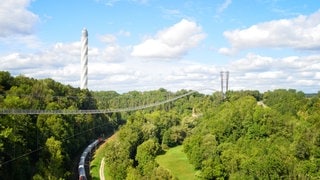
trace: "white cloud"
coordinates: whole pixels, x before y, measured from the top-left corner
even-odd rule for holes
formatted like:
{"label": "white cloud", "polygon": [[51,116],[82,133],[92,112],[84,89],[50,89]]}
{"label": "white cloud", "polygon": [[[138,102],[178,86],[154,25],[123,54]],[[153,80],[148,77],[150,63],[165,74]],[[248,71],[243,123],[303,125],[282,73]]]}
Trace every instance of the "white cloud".
{"label": "white cloud", "polygon": [[[253,89],[263,91],[279,88],[292,88],[309,92],[317,92],[320,87],[320,55],[304,56],[305,57],[294,56],[279,58],[258,55],[251,53],[240,59],[231,62],[224,67],[219,67],[212,65],[183,61],[143,61],[133,58],[120,61],[107,61],[103,59],[102,49],[92,47],[89,51],[89,69],[89,88],[92,90],[115,90],[119,92],[125,92],[133,90],[139,90],[141,91],[155,89],[162,87],[173,91],[183,89],[192,89],[196,90],[211,89],[220,90],[220,70],[226,70],[230,71],[229,88],[233,90],[246,89]],[[60,82],[73,85],[78,88],[80,76],[80,52],[79,42],[73,43],[57,43],[48,50],[33,54],[12,53],[0,58],[0,70],[5,70],[9,71],[15,75],[22,74],[36,78],[52,78]]]}
{"label": "white cloud", "polygon": [[27,8],[30,3],[31,0],[8,0],[5,2],[0,3],[0,37],[3,37],[2,38],[14,35],[29,35],[33,33],[34,28],[35,24],[39,21],[39,17],[35,14],[28,10]]}
{"label": "white cloud", "polygon": [[[118,44],[117,40],[117,36],[113,34],[104,34],[106,35],[101,35],[98,37],[100,41],[101,41],[107,44],[107,46],[103,49],[96,49],[95,53],[94,54],[90,53],[90,56],[94,58],[95,60],[105,62],[120,62],[125,60],[127,55],[128,55],[127,51],[128,47],[122,47],[119,45]],[[126,37],[131,35],[130,32],[129,32],[122,30],[117,33],[118,36],[126,36]]]}
{"label": "white cloud", "polygon": [[110,44],[103,48],[90,47],[89,50],[88,54],[89,58],[89,61],[91,61],[103,63],[108,63],[121,62],[126,60],[129,52],[128,47],[122,47],[117,44]]}
{"label": "white cloud", "polygon": [[34,33],[36,24],[40,21],[39,16],[28,10],[28,6],[32,0],[7,0],[6,2],[0,3],[0,47],[3,51],[3,49],[8,49],[8,47],[15,49],[24,49],[28,48],[32,49],[36,49],[42,46],[41,42]]}
{"label": "white cloud", "polygon": [[26,49],[38,49],[43,47],[43,43],[33,34],[29,34],[31,35],[19,35],[4,37],[0,38],[0,48],[1,46],[5,47],[1,50],[6,50],[11,48],[14,49],[21,49],[19,50]]}
{"label": "white cloud", "polygon": [[132,70],[128,70],[126,67],[121,65],[122,64],[106,63],[92,62],[89,67],[89,73],[93,76],[104,76],[104,78],[107,78],[112,75],[120,75],[128,73],[132,74]]}
{"label": "white cloud", "polygon": [[[162,87],[173,91],[183,89],[192,89],[196,90],[209,89],[220,90],[220,71],[230,71],[229,88],[233,90],[244,89],[253,89],[263,91],[279,88],[292,88],[309,92],[317,92],[320,87],[320,55],[298,56],[293,56],[278,58],[250,53],[244,57],[231,62],[222,67],[218,67],[214,65],[209,65],[205,63],[197,63],[184,60],[174,61],[142,61],[137,58],[129,58],[127,57],[131,49],[114,44],[102,48],[89,47],[89,88],[92,90],[115,90],[119,92],[125,92],[133,90],[139,90],[141,91],[155,89]],[[79,87],[80,71],[80,42],[74,42],[72,43],[56,43],[50,48],[34,53],[11,53],[0,57],[0,70],[10,71],[14,75],[23,74],[30,77],[39,78],[52,78],[57,81]]]}
{"label": "white cloud", "polygon": [[246,70],[255,71],[260,71],[268,68],[269,70],[274,64],[274,63],[276,60],[270,57],[266,57],[250,53],[245,56],[247,57],[242,58],[231,63],[231,65],[235,67],[240,70],[240,69],[244,71]]}
{"label": "white cloud", "polygon": [[[73,42],[71,43],[56,43],[49,48],[38,52],[30,53],[10,53],[1,57],[0,58],[0,71],[8,71],[15,75],[23,74],[30,77],[39,78],[52,78],[60,82],[70,84],[74,86],[79,86],[80,70],[80,42]],[[128,50],[115,44],[100,49],[95,47],[89,47],[89,60],[88,64],[89,78],[90,83],[97,83],[95,84],[89,84],[90,88],[94,89],[106,87],[108,84],[115,83],[118,81],[129,85],[129,80],[133,80],[139,77],[139,73],[134,70],[130,70],[128,66],[121,64],[124,60]]]}
{"label": "white cloud", "polygon": [[101,53],[101,57],[99,58],[103,58],[101,60],[105,62],[120,62],[125,60],[126,58],[126,53],[127,53],[125,48],[121,47],[118,45],[110,45],[112,46],[107,46]]}
{"label": "white cloud", "polygon": [[289,19],[283,19],[266,22],[257,24],[250,27],[246,29],[239,29],[231,31],[225,31],[223,35],[227,38],[231,45],[231,48],[221,48],[219,51],[220,53],[229,54],[238,50],[252,48],[268,47],[275,48],[283,47],[304,50],[302,49],[320,50],[320,10],[308,16],[302,15],[295,18]]}
{"label": "white cloud", "polygon": [[163,8],[162,10],[164,14],[170,16],[174,16],[181,17],[182,14],[180,10],[176,9],[165,9]]}
{"label": "white cloud", "polygon": [[[229,87],[233,90],[244,89],[256,89],[263,91],[278,88],[293,88],[310,92],[317,92],[320,88],[320,55],[310,55],[304,56],[294,55],[286,57],[274,57],[250,53],[245,56],[219,67],[206,63],[198,63],[185,61],[184,57],[188,52],[197,47],[206,36],[199,24],[193,21],[183,19],[179,22],[159,31],[152,36],[146,37],[141,43],[134,46],[121,46],[118,42],[121,38],[131,36],[130,32],[122,30],[113,34],[107,34],[97,37],[106,44],[104,48],[89,46],[89,89],[94,90],[115,90],[119,92],[124,92],[134,90],[144,90],[157,89],[161,87],[171,90],[190,89],[220,89],[220,71],[230,71]],[[14,75],[22,74],[36,78],[52,78],[60,82],[70,84],[78,88],[80,76],[80,42],[63,43],[61,42],[54,44],[50,47],[43,47],[33,32],[36,24],[39,20],[38,16],[27,9],[32,0],[23,0],[17,1],[10,0],[0,5],[0,36],[1,46],[11,45],[12,52],[0,52],[0,70],[10,71]],[[225,37],[230,41],[230,47],[218,49],[220,53],[231,54],[244,49],[265,47],[278,48],[308,49],[319,50],[320,44],[320,11],[308,16],[297,16],[297,18],[276,20],[253,25],[245,29],[240,29],[224,32]],[[163,12],[174,17],[185,17],[179,10],[171,9]],[[232,2],[231,0],[221,0],[220,13],[229,7]],[[145,58],[180,59],[176,61],[140,61]],[[119,0],[96,0],[102,2],[109,2],[111,6]],[[137,1],[133,0],[125,0],[134,3],[149,3],[144,0]],[[25,49],[26,45],[37,50],[32,53]],[[192,53],[192,59],[196,58]]]}
{"label": "white cloud", "polygon": [[132,2],[143,4],[145,4],[149,2],[149,0],[129,0]]}
{"label": "white cloud", "polygon": [[232,1],[233,0],[225,0],[224,3],[219,6],[217,10],[218,13],[221,13],[231,5]]}
{"label": "white cloud", "polygon": [[172,20],[184,18],[189,17],[185,14],[182,14],[184,13],[180,11],[182,10],[176,9],[171,9],[161,8],[162,13],[164,18],[166,19],[170,19]]}
{"label": "white cloud", "polygon": [[105,43],[112,44],[116,43],[117,39],[118,38],[114,35],[110,34],[105,34],[107,35],[102,35],[98,37],[100,41]]}
{"label": "white cloud", "polygon": [[131,36],[131,33],[129,31],[121,30],[119,31],[115,34],[109,34],[99,35],[98,38],[100,41],[108,44],[116,44],[118,40],[117,36],[122,37],[120,36],[127,37]]}
{"label": "white cloud", "polygon": [[292,56],[280,58],[276,58],[264,56],[253,54],[249,54],[245,57],[230,63],[229,68],[231,80],[230,81],[230,86],[236,89],[257,89],[261,91],[272,90],[272,89],[283,88],[287,89],[290,88],[301,90],[308,92],[317,92],[320,88],[319,78],[320,64],[320,55],[300,56]]}
{"label": "white cloud", "polygon": [[116,34],[119,36],[130,37],[131,35],[131,33],[129,31],[121,30]]}
{"label": "white cloud", "polygon": [[156,37],[146,39],[142,43],[137,45],[133,47],[132,56],[147,58],[179,58],[187,53],[191,49],[195,47],[205,38],[205,34],[202,31],[201,27],[194,22],[186,20],[187,19],[182,19],[180,22],[172,26],[157,33]]}
{"label": "white cloud", "polygon": [[101,3],[102,3],[107,6],[111,6],[111,7],[113,6],[117,3],[121,1],[126,1],[139,4],[146,4],[150,1],[148,0],[95,0],[96,2]]}

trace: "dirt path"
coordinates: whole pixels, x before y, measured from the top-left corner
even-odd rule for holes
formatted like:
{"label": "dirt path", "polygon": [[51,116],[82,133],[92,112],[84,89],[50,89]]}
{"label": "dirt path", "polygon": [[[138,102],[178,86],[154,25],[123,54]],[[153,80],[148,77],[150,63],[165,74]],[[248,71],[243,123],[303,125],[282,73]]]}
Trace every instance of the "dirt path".
{"label": "dirt path", "polygon": [[105,162],[103,157],[100,164],[99,174],[100,176],[100,180],[105,180],[104,171],[104,166]]}

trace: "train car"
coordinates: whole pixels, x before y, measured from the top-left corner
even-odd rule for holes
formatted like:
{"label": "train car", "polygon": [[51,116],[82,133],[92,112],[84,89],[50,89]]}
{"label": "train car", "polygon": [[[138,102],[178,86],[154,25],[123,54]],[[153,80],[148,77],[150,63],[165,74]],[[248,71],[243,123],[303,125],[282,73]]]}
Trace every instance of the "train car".
{"label": "train car", "polygon": [[78,166],[79,180],[87,180],[86,169],[86,161],[89,157],[87,156],[90,155],[103,140],[101,139],[103,138],[100,138],[98,139],[93,142],[88,146],[85,149],[81,155],[80,160]]}
{"label": "train car", "polygon": [[86,176],[85,167],[83,165],[79,165],[78,172],[79,170],[79,180],[87,180]]}

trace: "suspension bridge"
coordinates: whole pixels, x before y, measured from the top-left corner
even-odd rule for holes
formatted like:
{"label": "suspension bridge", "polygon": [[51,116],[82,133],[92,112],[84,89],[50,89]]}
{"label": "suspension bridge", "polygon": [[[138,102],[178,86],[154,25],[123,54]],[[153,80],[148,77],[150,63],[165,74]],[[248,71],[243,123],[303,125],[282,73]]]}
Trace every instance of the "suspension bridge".
{"label": "suspension bridge", "polygon": [[[198,91],[189,91],[185,93],[184,94],[169,98],[165,100],[157,102],[146,104],[148,105],[140,105],[132,107],[121,108],[113,109],[104,109],[82,110],[73,110],[67,109],[61,110],[63,109],[57,110],[47,110],[27,109],[0,109],[0,115],[32,115],[36,115],[45,114],[49,115],[58,114],[68,115],[87,114],[103,114],[107,113],[126,112],[135,111],[158,106],[171,102],[175,101],[181,98],[185,97],[194,93]],[[0,163],[0,167],[6,164],[34,153],[43,149],[43,147],[38,147],[37,149],[33,150],[30,152],[25,153],[14,158]],[[69,139],[82,134],[86,133],[86,132],[96,128],[98,127],[93,127],[83,132],[79,133],[65,139]]]}
{"label": "suspension bridge", "polygon": [[121,108],[113,109],[102,109],[82,110],[63,109],[55,110],[48,110],[28,109],[0,109],[0,114],[33,114],[35,115],[46,114],[50,115],[55,114],[74,115],[79,114],[104,114],[108,113],[125,112],[135,111],[158,106],[161,105],[178,100],[179,99],[197,92],[198,91],[190,91],[186,93],[175,97],[170,98],[166,100],[148,104],[146,105],[140,105],[132,107]]}

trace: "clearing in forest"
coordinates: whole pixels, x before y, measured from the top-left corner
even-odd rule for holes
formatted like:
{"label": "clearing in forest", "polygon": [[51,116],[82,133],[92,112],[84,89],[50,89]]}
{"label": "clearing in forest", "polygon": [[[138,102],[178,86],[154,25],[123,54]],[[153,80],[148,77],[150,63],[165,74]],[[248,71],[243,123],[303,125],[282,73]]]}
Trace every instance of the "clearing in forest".
{"label": "clearing in forest", "polygon": [[156,160],[160,166],[170,171],[171,174],[176,178],[186,180],[192,180],[199,179],[195,176],[196,172],[193,166],[189,162],[186,155],[183,151],[183,147],[182,145],[170,149],[163,155],[161,155],[157,156]]}

